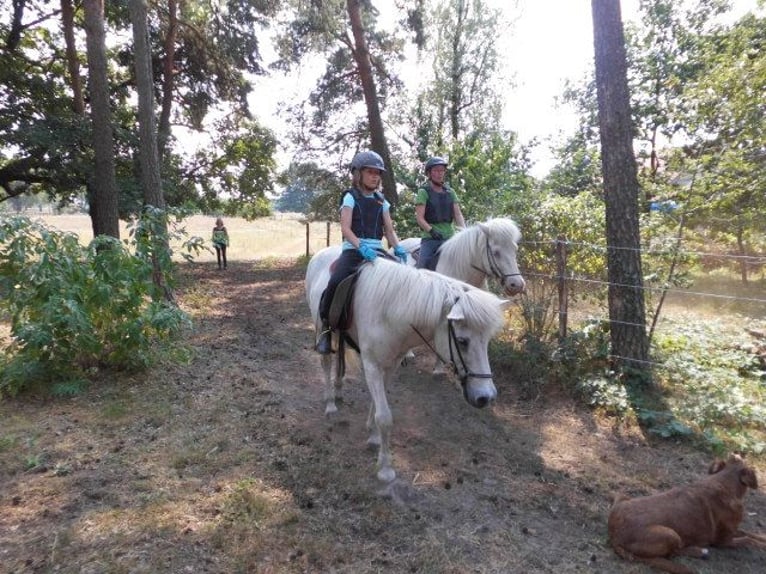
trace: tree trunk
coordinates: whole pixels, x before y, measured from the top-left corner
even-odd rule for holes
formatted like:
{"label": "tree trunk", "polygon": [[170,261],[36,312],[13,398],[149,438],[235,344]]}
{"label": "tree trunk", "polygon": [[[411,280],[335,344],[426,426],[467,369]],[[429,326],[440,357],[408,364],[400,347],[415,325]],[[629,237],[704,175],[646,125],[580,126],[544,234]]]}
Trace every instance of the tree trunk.
{"label": "tree trunk", "polygon": [[638,200],[640,191],[637,176],[637,168],[632,146],[633,130],[628,89],[626,55],[619,0],[592,0],[596,76],[602,163],[606,212],[607,257],[609,285],[609,310],[612,353],[618,366],[647,372],[648,348],[645,320],[645,307],[642,272],[641,268]]}
{"label": "tree trunk", "polygon": [[162,191],[158,155],[156,126],[154,114],[153,81],[147,21],[147,11],[146,0],[129,0],[129,7],[133,31],[136,81],[138,97],[138,106],[140,177],[143,189],[144,204],[161,209],[165,209],[165,203]]}
{"label": "tree trunk", "polygon": [[90,212],[94,235],[108,235],[119,239],[118,196],[115,173],[114,144],[110,108],[105,47],[105,35],[103,11],[103,0],[83,0],[85,20],[89,86],[94,150],[94,174],[90,183]]}
{"label": "tree trunk", "polygon": [[359,0],[347,0],[347,6],[355,45],[353,52],[362,85],[370,130],[371,146],[373,150],[380,154],[387,170],[383,175],[383,189],[386,199],[395,207],[399,201],[388,147],[378,102],[377,89],[372,72],[372,68],[362,20]]}
{"label": "tree trunk", "polygon": [[164,210],[158,222],[151,216],[151,242],[154,284],[161,289],[168,301],[175,302],[174,294],[164,279],[162,261],[169,260],[170,254],[168,239],[164,197],[161,182],[156,128],[154,114],[153,79],[148,25],[146,0],[129,0],[129,7],[133,31],[138,104],[140,179],[142,184],[145,206]]}
{"label": "tree trunk", "polygon": [[79,62],[75,40],[74,27],[74,12],[72,4],[72,0],[61,0],[62,19],[66,48],[67,69],[69,74],[70,84],[73,94],[73,109],[76,114],[80,116],[85,116],[85,106],[84,102]]}
{"label": "tree trunk", "polygon": [[24,29],[24,13],[26,5],[26,0],[13,0],[13,14],[10,28],[8,31],[6,38],[5,46],[8,52],[13,52],[17,49],[20,42],[22,33]]}
{"label": "tree trunk", "polygon": [[738,220],[736,224],[736,239],[740,264],[740,268],[741,282],[746,285],[749,281],[748,274],[748,263],[744,236],[745,230],[743,223]]}
{"label": "tree trunk", "polygon": [[453,8],[455,12],[456,23],[454,36],[451,47],[451,58],[450,75],[451,81],[449,95],[449,108],[448,112],[450,127],[450,134],[453,142],[458,140],[461,130],[461,114],[463,102],[463,59],[464,54],[462,49],[463,37],[465,30],[465,21],[468,16],[468,7],[464,1],[460,0]]}
{"label": "tree trunk", "polygon": [[158,151],[160,160],[164,157],[170,133],[170,118],[173,100],[173,92],[175,83],[174,74],[175,47],[178,27],[177,0],[168,0],[168,28],[163,42],[164,48],[162,98],[162,103],[158,129]]}

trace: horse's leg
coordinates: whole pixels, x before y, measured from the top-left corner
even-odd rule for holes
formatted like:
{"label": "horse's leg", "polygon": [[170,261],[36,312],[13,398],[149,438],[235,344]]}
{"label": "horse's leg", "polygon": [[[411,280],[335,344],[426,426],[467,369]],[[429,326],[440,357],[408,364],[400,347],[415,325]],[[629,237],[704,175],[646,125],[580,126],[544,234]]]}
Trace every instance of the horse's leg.
{"label": "horse's leg", "polygon": [[377,464],[378,469],[377,476],[382,481],[391,482],[395,477],[395,472],[392,466],[392,459],[390,451],[390,433],[392,425],[392,415],[387,400],[385,388],[389,374],[386,369],[379,367],[377,364],[364,360],[364,373],[373,404],[370,413],[376,431],[371,432],[368,442],[374,445],[373,441],[379,438],[380,443]]}
{"label": "horse's leg", "polygon": [[325,407],[325,415],[329,416],[337,412],[336,400],[340,398],[342,387],[342,380],[337,376],[337,372],[333,367],[334,355],[320,355],[322,368],[324,373],[325,383],[325,391],[324,395]]}
{"label": "horse's leg", "polygon": [[367,442],[369,446],[379,447],[381,443],[381,436],[375,420],[375,402],[371,400],[366,424],[369,434]]}

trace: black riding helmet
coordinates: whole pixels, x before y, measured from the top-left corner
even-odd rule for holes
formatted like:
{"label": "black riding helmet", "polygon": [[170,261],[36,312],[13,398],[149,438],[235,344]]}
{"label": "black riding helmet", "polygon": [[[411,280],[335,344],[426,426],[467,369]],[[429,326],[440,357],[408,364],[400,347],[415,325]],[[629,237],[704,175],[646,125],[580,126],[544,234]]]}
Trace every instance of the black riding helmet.
{"label": "black riding helmet", "polygon": [[448,163],[445,159],[441,157],[435,156],[427,160],[425,164],[425,174],[429,174],[431,169],[436,166],[442,166],[447,167]]}
{"label": "black riding helmet", "polygon": [[363,151],[356,154],[352,160],[350,167],[351,171],[360,170],[363,168],[372,168],[380,170],[382,172],[386,171],[382,157],[377,153],[373,151]]}

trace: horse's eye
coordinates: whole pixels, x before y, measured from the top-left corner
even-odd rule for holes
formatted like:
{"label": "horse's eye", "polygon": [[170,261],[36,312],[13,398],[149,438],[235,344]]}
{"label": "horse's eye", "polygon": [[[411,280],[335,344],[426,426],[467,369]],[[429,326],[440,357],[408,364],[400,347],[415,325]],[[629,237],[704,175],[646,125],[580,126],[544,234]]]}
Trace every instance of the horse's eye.
{"label": "horse's eye", "polygon": [[468,347],[469,343],[469,339],[464,337],[457,337],[456,340],[459,346],[464,349]]}

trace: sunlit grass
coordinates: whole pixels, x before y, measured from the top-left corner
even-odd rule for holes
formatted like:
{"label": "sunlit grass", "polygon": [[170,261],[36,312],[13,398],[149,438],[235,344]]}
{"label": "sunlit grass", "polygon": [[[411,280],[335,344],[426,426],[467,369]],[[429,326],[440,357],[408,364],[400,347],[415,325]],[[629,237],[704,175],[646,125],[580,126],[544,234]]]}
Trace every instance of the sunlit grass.
{"label": "sunlit grass", "polygon": [[[265,257],[298,257],[306,253],[307,227],[298,216],[276,215],[251,221],[233,217],[224,219],[230,238],[230,243],[227,253],[228,260],[233,262],[259,259]],[[31,217],[43,221],[51,227],[77,234],[82,244],[88,244],[93,238],[90,216],[84,214],[68,215],[43,215]],[[183,222],[182,227],[187,235],[201,237],[209,249],[202,252],[194,259],[201,262],[217,261],[210,240],[215,218],[199,215],[187,218]],[[327,245],[328,230],[326,222],[310,223],[309,229],[308,244],[309,252],[314,253]],[[340,240],[339,224],[331,224],[329,231],[331,244],[338,244]],[[126,223],[121,221],[120,229],[122,239],[127,239],[129,235]],[[177,242],[170,246],[177,250],[181,247]]]}

